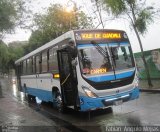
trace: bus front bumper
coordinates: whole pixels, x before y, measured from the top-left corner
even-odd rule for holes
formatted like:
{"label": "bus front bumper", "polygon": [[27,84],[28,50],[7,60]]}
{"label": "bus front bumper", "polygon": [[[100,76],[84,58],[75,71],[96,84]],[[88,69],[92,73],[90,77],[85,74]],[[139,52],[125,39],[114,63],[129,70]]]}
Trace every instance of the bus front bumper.
{"label": "bus front bumper", "polygon": [[135,88],[132,90],[127,92],[121,93],[115,95],[102,97],[92,98],[84,96],[81,96],[80,99],[80,111],[90,111],[98,109],[101,109],[115,105],[119,105],[123,103],[124,102],[125,102],[136,99],[139,97],[139,88]]}

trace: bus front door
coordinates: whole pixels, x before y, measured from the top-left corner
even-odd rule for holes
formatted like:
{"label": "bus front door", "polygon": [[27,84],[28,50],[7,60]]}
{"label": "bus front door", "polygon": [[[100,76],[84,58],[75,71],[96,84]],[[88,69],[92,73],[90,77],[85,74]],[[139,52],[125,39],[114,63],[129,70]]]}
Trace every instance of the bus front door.
{"label": "bus front door", "polygon": [[74,106],[74,109],[77,109],[78,107],[78,95],[77,82],[76,69],[74,65],[73,67],[71,62],[72,60],[70,53],[69,55],[68,51],[64,50],[60,50],[58,51],[57,52],[58,64],[59,68],[60,80],[61,87],[62,99],[64,106],[72,106],[70,107]]}

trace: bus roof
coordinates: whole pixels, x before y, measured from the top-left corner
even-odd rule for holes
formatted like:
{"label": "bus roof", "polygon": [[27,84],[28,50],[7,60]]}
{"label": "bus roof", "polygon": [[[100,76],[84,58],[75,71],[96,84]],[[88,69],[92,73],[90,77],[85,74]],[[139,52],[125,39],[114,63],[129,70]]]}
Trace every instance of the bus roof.
{"label": "bus roof", "polygon": [[35,55],[40,52],[46,49],[47,49],[52,46],[58,43],[63,41],[64,40],[71,38],[74,38],[74,32],[82,32],[80,31],[84,32],[87,31],[85,32],[90,31],[96,31],[94,32],[99,31],[111,31],[124,32],[123,30],[109,29],[82,29],[80,30],[72,30],[67,32],[53,40],[47,43],[33,51],[22,57],[16,61],[15,60],[15,64],[17,64],[22,61],[34,55]]}
{"label": "bus roof", "polygon": [[69,31],[64,34],[49,42],[40,47],[33,51],[22,57],[16,61],[15,60],[15,64],[17,64],[22,61],[40,52],[58,43],[63,41],[64,40],[71,38],[73,38],[73,31]]}

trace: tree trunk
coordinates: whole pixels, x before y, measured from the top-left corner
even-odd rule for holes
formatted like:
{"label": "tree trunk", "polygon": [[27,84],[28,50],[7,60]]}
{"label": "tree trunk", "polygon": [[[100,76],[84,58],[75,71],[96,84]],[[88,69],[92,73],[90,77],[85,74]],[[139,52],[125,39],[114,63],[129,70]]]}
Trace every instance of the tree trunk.
{"label": "tree trunk", "polygon": [[149,87],[152,87],[153,86],[151,80],[149,70],[147,63],[145,59],[143,48],[141,40],[137,29],[135,25],[136,19],[136,17],[134,11],[134,4],[130,4],[130,6],[132,13],[133,19],[130,17],[132,24],[133,28],[135,32],[140,46],[142,57],[142,58],[144,65],[147,77]]}
{"label": "tree trunk", "polygon": [[152,87],[153,86],[151,81],[149,69],[145,58],[142,44],[139,34],[135,26],[134,29],[134,30],[138,39],[138,41],[140,46],[142,57],[143,62],[144,64],[147,77],[149,87]]}

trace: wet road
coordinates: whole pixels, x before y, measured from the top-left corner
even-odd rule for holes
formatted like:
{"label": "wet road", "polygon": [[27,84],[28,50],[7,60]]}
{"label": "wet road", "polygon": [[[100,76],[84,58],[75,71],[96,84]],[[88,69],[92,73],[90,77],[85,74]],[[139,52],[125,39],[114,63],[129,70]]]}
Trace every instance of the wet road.
{"label": "wet road", "polygon": [[[29,125],[33,124],[34,126],[38,125],[39,126],[54,126],[54,128],[49,128],[56,131],[90,131],[95,132],[100,131],[105,132],[106,130],[106,126],[149,126],[156,125],[160,126],[160,94],[152,93],[141,93],[140,98],[137,100],[131,101],[119,106],[115,106],[111,109],[102,110],[96,111],[94,111],[89,114],[88,113],[76,112],[72,110],[68,109],[68,112],[65,114],[58,113],[58,111],[53,108],[51,104],[43,102],[42,106],[40,111],[36,111],[36,104],[34,100],[28,103],[27,99],[24,94],[17,91],[17,88],[15,84],[11,86],[7,86],[12,89],[10,90],[8,89],[10,96],[10,98],[16,102],[16,103],[20,103],[23,104],[22,110],[25,106],[25,109],[23,113],[16,113],[19,114],[23,114],[25,115],[23,116],[19,116],[22,118],[20,123],[17,125],[24,126],[25,122],[26,122],[26,118],[30,121]],[[3,89],[1,92],[0,90],[0,111],[1,112],[2,101],[1,100],[6,98],[7,97],[3,98],[1,96],[7,96],[3,93]],[[30,114],[30,116],[26,116],[26,114],[30,113],[34,113],[34,117]],[[12,100],[12,102],[9,102],[10,105],[15,105]],[[3,122],[2,118],[0,118],[0,125],[2,121]],[[0,112],[1,117],[4,114]],[[14,112],[17,109],[13,110],[12,110],[14,114]],[[5,121],[5,117],[3,117],[4,119]],[[13,118],[17,118],[19,117],[15,117]],[[47,130],[49,129],[48,127]]]}

